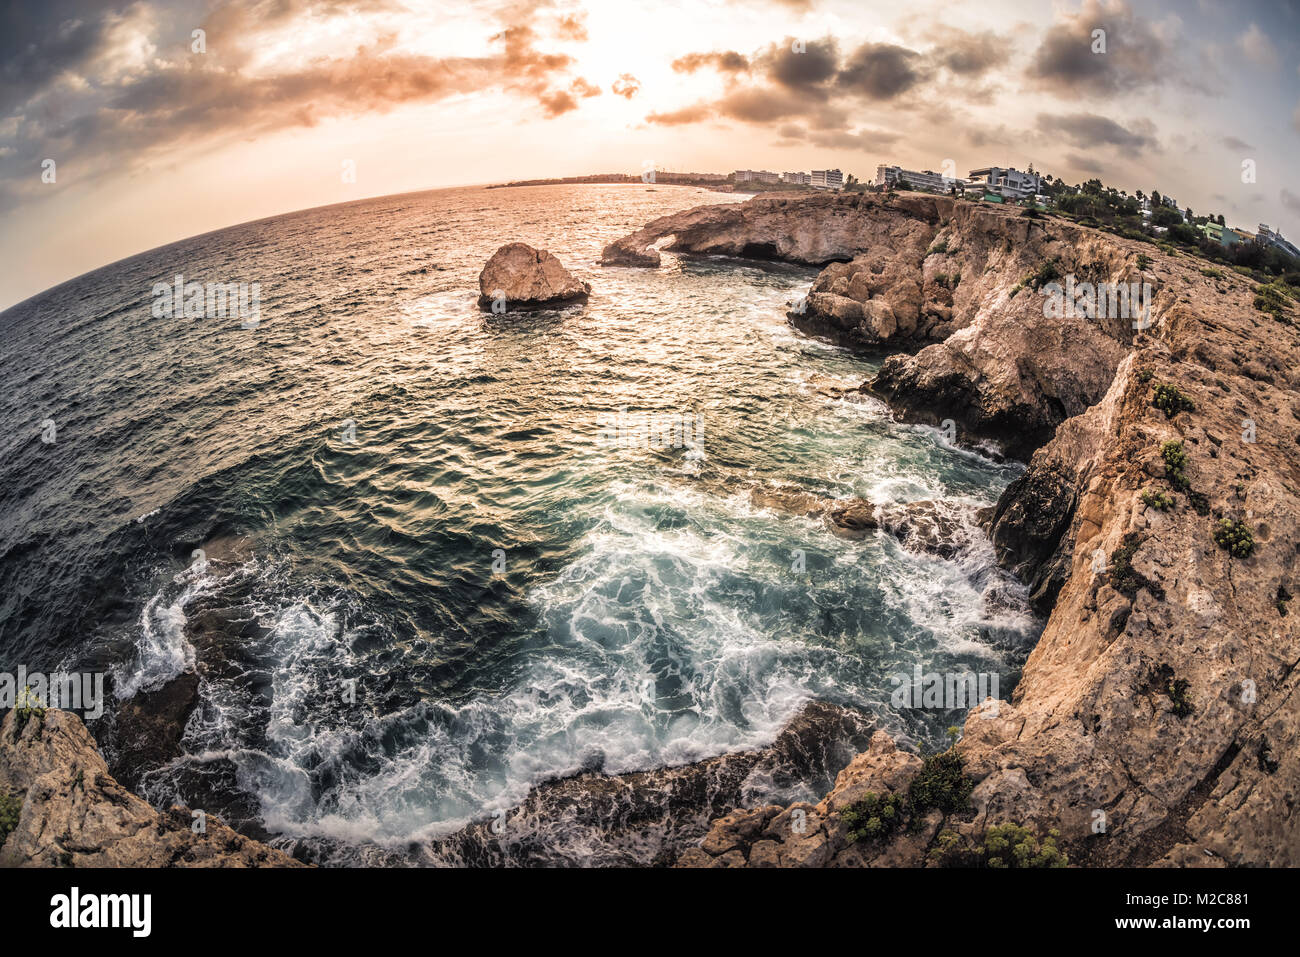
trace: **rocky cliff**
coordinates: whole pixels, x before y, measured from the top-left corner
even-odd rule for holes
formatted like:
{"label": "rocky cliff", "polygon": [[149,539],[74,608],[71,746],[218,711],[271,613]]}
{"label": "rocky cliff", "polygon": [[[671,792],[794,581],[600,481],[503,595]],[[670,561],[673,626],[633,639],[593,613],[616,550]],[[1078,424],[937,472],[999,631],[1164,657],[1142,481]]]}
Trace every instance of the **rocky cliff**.
{"label": "rocky cliff", "polygon": [[237,833],[210,815],[198,825],[189,810],[175,806],[161,813],[119,784],[111,775],[90,734],[78,716],[60,710],[26,713],[14,708],[0,723],[0,798],[18,810],[15,820],[6,823],[7,836],[0,832],[0,866],[73,867],[295,867],[303,865],[284,854]]}
{"label": "rocky cliff", "polygon": [[[917,783],[934,790],[921,761],[880,738],[850,765],[821,804],[736,811],[719,819],[684,865],[835,864],[925,864],[978,853],[998,826],[1014,824],[1043,839],[1052,829],[1075,864],[1294,865],[1300,862],[1300,670],[1300,619],[1287,605],[1295,590],[1300,511],[1300,342],[1293,303],[1269,313],[1257,308],[1255,282],[1192,257],[1050,217],[938,197],[825,195],[801,199],[769,195],[732,208],[693,210],[659,220],[605,250],[608,265],[651,265],[659,259],[652,242],[683,253],[727,253],[828,264],[789,318],[802,329],[889,354],[876,378],[864,385],[908,420],[955,423],[962,441],[993,440],[1030,464],[986,520],[1001,562],[1021,574],[1049,619],[1010,702],[972,713],[945,765],[950,808],[916,800]],[[1141,316],[1105,305],[1093,315],[1045,309],[1045,292],[1066,283],[1150,284],[1149,312]],[[888,799],[911,821],[909,828],[874,827],[851,836],[840,812]],[[787,826],[791,810],[800,810],[801,831]]]}

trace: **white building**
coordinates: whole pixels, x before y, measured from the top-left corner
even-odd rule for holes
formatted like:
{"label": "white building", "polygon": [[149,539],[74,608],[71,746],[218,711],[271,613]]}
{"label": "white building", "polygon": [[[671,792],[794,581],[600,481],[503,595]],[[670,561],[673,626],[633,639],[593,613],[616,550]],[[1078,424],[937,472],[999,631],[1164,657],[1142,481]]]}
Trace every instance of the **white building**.
{"label": "white building", "polygon": [[833,169],[829,170],[812,170],[810,184],[815,188],[829,188],[838,189],[843,187],[843,175],[840,169]]}
{"label": "white building", "polygon": [[982,187],[986,191],[1011,199],[1026,199],[1044,192],[1045,184],[1043,178],[1037,174],[1024,172],[1011,168],[987,167],[969,171],[968,186]]}
{"label": "white building", "polygon": [[945,177],[932,171],[920,171],[906,170],[896,166],[879,165],[877,169],[874,184],[881,187],[894,188],[900,181],[907,183],[910,188],[945,193],[954,185],[963,185],[959,178]]}
{"label": "white building", "polygon": [[785,172],[781,174],[781,180],[787,184],[796,185],[809,185],[811,182],[810,174],[806,172]]}
{"label": "white building", "polygon": [[1260,223],[1257,237],[1259,241],[1266,244],[1275,246],[1290,255],[1296,257],[1300,257],[1300,250],[1294,244],[1283,238],[1281,234],[1272,230],[1267,224]]}
{"label": "white building", "polygon": [[736,182],[743,182],[750,181],[768,183],[775,183],[779,182],[779,175],[774,172],[763,170],[735,170],[734,177]]}

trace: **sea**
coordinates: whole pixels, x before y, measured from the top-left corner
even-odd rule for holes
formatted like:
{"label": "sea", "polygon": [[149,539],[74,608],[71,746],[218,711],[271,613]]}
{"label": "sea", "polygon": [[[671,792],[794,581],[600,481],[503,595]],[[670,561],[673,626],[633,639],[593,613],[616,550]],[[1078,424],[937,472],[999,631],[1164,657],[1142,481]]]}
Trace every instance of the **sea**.
{"label": "sea", "polygon": [[[0,417],[0,670],[82,670],[107,674],[111,708],[197,671],[199,701],[184,728],[181,754],[145,770],[138,788],[152,803],[215,807],[235,825],[326,864],[344,866],[436,840],[521,802],[533,787],[585,770],[611,774],[676,766],[771,744],[787,721],[814,698],[864,712],[907,746],[926,753],[943,747],[961,712],[892,706],[898,676],[923,671],[999,673],[1005,698],[1042,625],[983,537],[951,559],[908,549],[884,532],[846,540],[819,519],[755,503],[754,489],[884,504],[939,500],[960,516],[993,503],[1023,465],[950,442],[941,430],[896,422],[884,404],[859,390],[881,361],[798,333],[786,318],[818,271],[792,264],[666,254],[661,269],[600,267],[601,247],[663,214],[744,197],[687,187],[626,184],[437,189],[309,209],[199,235],[102,267],[1,312]],[[480,310],[476,277],[495,249],[511,241],[545,248],[593,288],[587,303],[532,314]],[[258,319],[159,310],[161,287],[183,282],[258,285]]]}

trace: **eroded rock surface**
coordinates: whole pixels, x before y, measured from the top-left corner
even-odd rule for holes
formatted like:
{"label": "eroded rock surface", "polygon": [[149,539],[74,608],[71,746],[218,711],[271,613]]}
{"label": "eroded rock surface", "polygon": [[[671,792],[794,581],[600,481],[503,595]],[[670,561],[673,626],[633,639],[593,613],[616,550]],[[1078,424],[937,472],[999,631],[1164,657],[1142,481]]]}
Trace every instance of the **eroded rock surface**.
{"label": "eroded rock surface", "polygon": [[706,834],[711,819],[739,805],[753,802],[758,794],[825,786],[869,741],[874,722],[870,715],[813,700],[794,716],[769,748],[722,755],[679,767],[612,775],[595,770],[537,786],[522,803],[496,820],[481,821],[420,849],[420,863],[480,866],[624,866],[667,865]]}
{"label": "eroded rock surface", "polygon": [[[869,387],[909,421],[956,423],[961,440],[993,439],[1030,464],[987,519],[1000,562],[1018,572],[1050,618],[1009,703],[991,717],[968,716],[957,750],[974,785],[969,811],[942,824],[972,838],[994,824],[1016,822],[1042,832],[1055,828],[1074,863],[1137,865],[1300,865],[1300,626],[1296,605],[1300,487],[1300,319],[1293,303],[1281,322],[1254,307],[1254,282],[1191,257],[1060,220],[937,197],[841,197],[835,207],[767,197],[709,217],[692,210],[656,223],[615,246],[617,252],[675,233],[671,249],[738,252],[763,248],[807,263],[811,247],[769,232],[802,212],[804,231],[826,218],[833,236],[849,248],[816,247],[815,254],[846,261],[826,267],[794,324],[861,346],[893,352]],[[860,849],[840,848],[819,804],[800,809],[817,825],[790,850],[746,815],[727,819],[682,863],[737,866],[861,863],[924,864],[929,850],[911,832],[862,858]],[[1150,282],[1153,293],[1148,325],[1121,314],[1054,316],[1044,313],[1044,283],[1070,274],[1079,282]],[[1248,528],[1254,549],[1235,556],[1214,540],[1221,519]],[[1156,407],[1157,389],[1185,399],[1167,412]],[[1166,443],[1176,443],[1186,462],[1172,465]],[[863,218],[857,230],[840,222],[845,215]],[[878,221],[890,215],[899,221],[882,233]],[[891,238],[873,249],[871,231]]]}
{"label": "eroded rock surface", "polygon": [[209,814],[204,833],[194,833],[192,812],[177,805],[161,813],[113,779],[80,717],[54,708],[22,720],[17,709],[9,711],[0,725],[0,792],[22,801],[18,824],[0,848],[0,866],[75,867],[294,867],[303,865],[281,852],[240,835]]}

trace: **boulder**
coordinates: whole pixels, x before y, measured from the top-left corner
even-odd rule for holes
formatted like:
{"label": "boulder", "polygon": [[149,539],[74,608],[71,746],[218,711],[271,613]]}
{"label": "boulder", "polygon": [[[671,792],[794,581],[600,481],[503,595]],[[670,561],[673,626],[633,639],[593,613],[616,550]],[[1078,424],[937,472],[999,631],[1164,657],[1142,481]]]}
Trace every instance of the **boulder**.
{"label": "boulder", "polygon": [[506,312],[551,308],[577,301],[585,301],[590,291],[590,284],[576,279],[551,253],[520,243],[511,243],[501,247],[487,262],[479,277],[480,294],[478,302],[481,308],[491,310],[495,301],[504,300]]}

